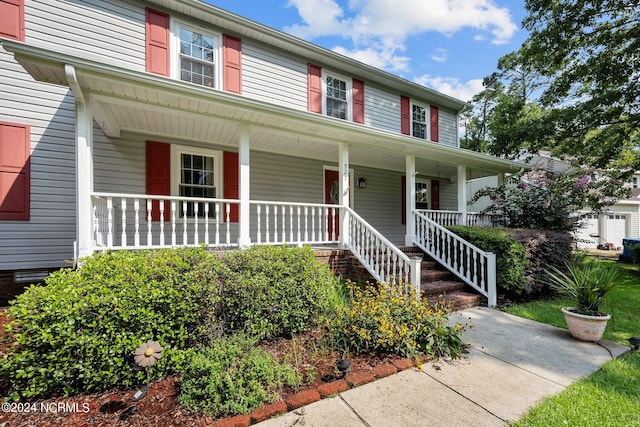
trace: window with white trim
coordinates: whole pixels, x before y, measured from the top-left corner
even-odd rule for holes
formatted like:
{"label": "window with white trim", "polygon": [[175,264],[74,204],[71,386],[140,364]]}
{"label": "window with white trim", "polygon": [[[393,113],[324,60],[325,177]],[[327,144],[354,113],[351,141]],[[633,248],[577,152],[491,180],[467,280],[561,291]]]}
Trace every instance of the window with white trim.
{"label": "window with white trim", "polygon": [[351,96],[352,84],[351,79],[346,78],[330,74],[325,74],[324,81],[325,96],[323,101],[325,114],[328,116],[334,117],[345,120],[351,120],[352,118]]}
{"label": "window with white trim", "polygon": [[422,105],[416,104],[412,104],[412,136],[417,137],[423,139],[427,139],[427,113],[428,109]]}
{"label": "window with white trim", "polygon": [[[218,151],[192,148],[172,145],[172,171],[174,186],[172,194],[178,196],[215,199],[221,192],[222,177],[221,172],[222,153]],[[181,218],[185,215],[190,218],[205,216],[205,202],[188,202],[185,210],[181,202],[178,210]],[[210,205],[208,215],[211,218],[215,217],[215,210]]]}
{"label": "window with white trim", "polygon": [[415,186],[416,191],[415,200],[416,209],[429,209],[429,205],[431,200],[430,180],[416,179]]}
{"label": "window with white trim", "polygon": [[221,75],[220,68],[221,48],[220,35],[213,33],[209,33],[198,28],[190,27],[179,22],[174,22],[172,26],[173,40],[174,47],[171,51],[176,53],[173,63],[173,74],[174,78],[206,87],[217,88],[221,87]]}
{"label": "window with white trim", "polygon": [[639,184],[640,179],[638,177],[634,176],[632,179],[632,188],[635,189],[639,188],[640,187]]}

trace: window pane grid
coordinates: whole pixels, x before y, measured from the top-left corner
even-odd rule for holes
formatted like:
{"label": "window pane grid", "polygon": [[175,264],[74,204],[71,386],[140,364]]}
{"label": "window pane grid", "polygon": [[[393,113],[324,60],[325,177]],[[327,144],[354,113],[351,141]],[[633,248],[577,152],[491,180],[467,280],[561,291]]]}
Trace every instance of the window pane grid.
{"label": "window pane grid", "polygon": [[180,31],[180,75],[181,80],[209,87],[214,87],[214,61],[213,38],[183,28]]}
{"label": "window pane grid", "polygon": [[[179,195],[183,197],[216,198],[216,190],[214,178],[214,158],[209,156],[188,154],[182,153],[180,161],[181,167],[179,190]],[[184,210],[183,203],[180,203],[180,216],[195,217],[195,205],[198,204],[198,217],[204,217],[205,211],[205,202],[187,202],[186,211]],[[208,216],[211,218],[215,217],[215,210],[211,207]]]}
{"label": "window pane grid", "polygon": [[326,84],[326,103],[327,115],[333,117],[343,119],[347,119],[348,106],[347,99],[347,86],[346,81],[331,77],[327,77]]}
{"label": "window pane grid", "polygon": [[417,105],[413,105],[412,112],[413,110],[413,127],[413,131],[412,135],[419,138],[426,139],[426,109],[423,107]]}

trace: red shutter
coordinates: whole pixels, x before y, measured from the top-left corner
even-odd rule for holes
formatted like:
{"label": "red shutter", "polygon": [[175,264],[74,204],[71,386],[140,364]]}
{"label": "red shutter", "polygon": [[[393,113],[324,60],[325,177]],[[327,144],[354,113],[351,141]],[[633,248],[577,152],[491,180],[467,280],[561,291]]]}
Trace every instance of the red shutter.
{"label": "red shutter", "polygon": [[432,106],[430,108],[430,123],[431,141],[435,142],[439,142],[439,118],[438,107]]}
{"label": "red shutter", "polygon": [[223,36],[223,65],[224,73],[223,77],[224,83],[224,90],[235,93],[240,94],[242,93],[241,87],[242,83],[241,70],[242,55],[241,50],[241,39],[225,34]]}
{"label": "red shutter", "polygon": [[146,71],[165,76],[169,76],[170,72],[169,61],[169,15],[164,13],[147,8],[146,11]]}
{"label": "red shutter", "polygon": [[[166,143],[147,141],[146,148],[146,193],[150,195],[170,195],[171,190],[170,181],[170,145]],[[152,202],[152,221],[159,221],[160,215],[159,201]],[[165,202],[164,213],[164,220],[168,221],[170,217],[170,207],[168,202]]]}
{"label": "red shutter", "polygon": [[312,64],[308,64],[308,111],[322,114],[322,68]]}
{"label": "red shutter", "polygon": [[[228,152],[224,151],[223,155],[224,195],[224,199],[239,199],[239,158],[237,152]],[[230,206],[230,222],[239,222],[239,212],[237,203]],[[226,222],[226,205],[224,210],[225,220]]]}
{"label": "red shutter", "polygon": [[431,209],[436,210],[440,209],[439,208],[439,181],[437,180],[431,180]]}
{"label": "red shutter", "polygon": [[411,122],[410,103],[410,99],[405,96],[400,96],[401,118],[401,133],[407,135],[411,135]]}
{"label": "red shutter", "polygon": [[401,178],[401,216],[402,214],[401,220],[401,224],[406,224],[406,176],[403,175]]}
{"label": "red shutter", "polygon": [[30,126],[4,122],[0,122],[0,220],[30,220]]}
{"label": "red shutter", "polygon": [[353,84],[353,121],[357,123],[364,124],[364,84],[361,80],[353,79],[352,86]]}
{"label": "red shutter", "polygon": [[0,38],[6,38],[13,39],[25,42],[24,6],[24,0],[0,0]]}

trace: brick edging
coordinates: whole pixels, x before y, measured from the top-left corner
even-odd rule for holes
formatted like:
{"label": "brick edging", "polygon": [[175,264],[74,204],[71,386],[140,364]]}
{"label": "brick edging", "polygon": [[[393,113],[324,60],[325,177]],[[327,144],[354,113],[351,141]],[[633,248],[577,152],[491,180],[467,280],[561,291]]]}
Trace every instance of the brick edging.
{"label": "brick edging", "polygon": [[215,427],[248,427],[252,425],[318,401],[322,399],[331,397],[353,388],[416,366],[415,360],[408,358],[396,359],[393,363],[385,363],[377,366],[368,372],[348,373],[344,378],[321,384],[315,387],[303,389],[284,400],[280,400],[270,404],[263,405],[249,414],[233,416],[217,420],[214,424]]}

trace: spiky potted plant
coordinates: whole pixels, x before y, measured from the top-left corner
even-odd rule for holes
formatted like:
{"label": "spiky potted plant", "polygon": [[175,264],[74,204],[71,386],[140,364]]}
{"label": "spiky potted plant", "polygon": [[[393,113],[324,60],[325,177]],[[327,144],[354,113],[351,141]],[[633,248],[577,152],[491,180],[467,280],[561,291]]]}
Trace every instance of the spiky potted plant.
{"label": "spiky potted plant", "polygon": [[554,267],[547,270],[550,286],[560,294],[575,299],[576,307],[566,307],[562,309],[569,331],[573,337],[579,340],[596,342],[600,340],[606,328],[610,315],[600,311],[600,306],[606,294],[617,286],[619,277],[619,271],[615,265],[592,262],[582,262],[568,265],[566,273]]}

